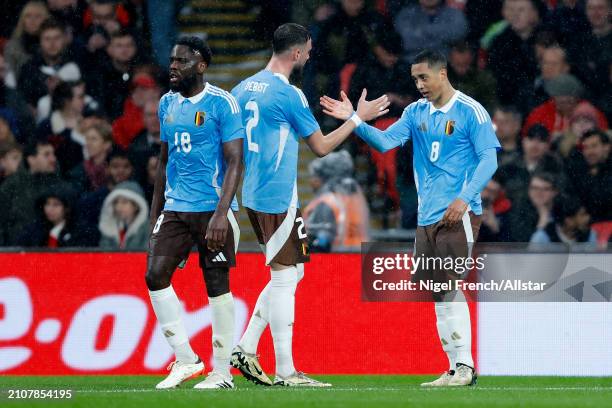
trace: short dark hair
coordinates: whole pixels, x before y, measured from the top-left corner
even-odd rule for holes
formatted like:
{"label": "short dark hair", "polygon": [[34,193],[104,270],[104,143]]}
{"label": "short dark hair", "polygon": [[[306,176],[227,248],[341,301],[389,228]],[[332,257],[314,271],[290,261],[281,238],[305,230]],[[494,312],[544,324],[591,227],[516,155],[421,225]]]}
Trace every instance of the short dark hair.
{"label": "short dark hair", "polygon": [[494,112],[497,111],[514,116],[518,121],[522,121],[522,114],[518,108],[514,105],[499,105],[495,107]]}
{"label": "short dark hair", "polygon": [[288,50],[292,47],[298,45],[302,45],[308,42],[311,38],[310,34],[304,26],[294,23],[287,23],[278,27],[274,32],[272,44],[274,54],[280,54]]}
{"label": "short dark hair", "polygon": [[180,45],[188,47],[192,53],[199,53],[208,67],[210,65],[212,58],[212,52],[209,46],[205,41],[200,38],[196,36],[186,36],[179,39],[174,45]]}
{"label": "short dark hair", "polygon": [[425,50],[418,53],[414,59],[413,64],[427,63],[429,67],[438,69],[445,68],[446,70],[448,64],[446,56],[442,53],[438,51],[434,50]]}
{"label": "short dark hair", "polygon": [[560,189],[559,188],[559,182],[553,173],[552,173],[545,171],[538,171],[531,175],[529,183],[531,183],[532,179],[538,178],[547,182],[556,190]]}
{"label": "short dark hair", "polygon": [[47,140],[43,139],[38,139],[27,144],[23,150],[23,154],[25,158],[32,156],[36,156],[38,153],[39,147],[47,146],[52,144]]}
{"label": "short dark hair", "polygon": [[127,151],[119,147],[115,146],[114,146],[110,153],[107,157],[107,163],[111,164],[110,163],[113,159],[118,158],[122,158],[126,160],[130,163],[131,166],[134,166],[132,158],[130,156]]}
{"label": "short dark hair", "polygon": [[553,204],[552,213],[553,217],[557,223],[562,223],[567,218],[575,216],[580,210],[583,206],[579,200],[568,196],[564,194],[560,194],[554,199]]}
{"label": "short dark hair", "polygon": [[125,37],[132,37],[132,39],[136,40],[136,36],[134,32],[129,29],[125,27],[120,27],[119,29],[115,31],[110,34],[110,39],[122,38]]}
{"label": "short dark hair", "polygon": [[77,80],[79,81],[61,82],[56,86],[51,95],[51,111],[59,110],[63,109],[66,103],[73,98],[73,89],[76,87],[84,84],[83,80]]}
{"label": "short dark hair", "polygon": [[583,142],[588,138],[593,137],[598,137],[602,144],[608,144],[610,143],[610,139],[606,132],[600,129],[594,129],[583,133],[585,134],[581,137],[580,141]]}
{"label": "short dark hair", "polygon": [[50,17],[45,20],[42,23],[39,30],[40,34],[41,34],[45,31],[53,29],[56,29],[64,33],[66,32],[66,25],[60,20],[54,18],[54,17]]}

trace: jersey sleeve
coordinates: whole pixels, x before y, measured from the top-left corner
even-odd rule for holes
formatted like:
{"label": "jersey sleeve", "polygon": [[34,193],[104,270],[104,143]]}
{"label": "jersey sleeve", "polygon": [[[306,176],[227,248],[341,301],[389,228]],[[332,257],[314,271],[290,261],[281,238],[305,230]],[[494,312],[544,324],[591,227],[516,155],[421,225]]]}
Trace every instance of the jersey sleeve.
{"label": "jersey sleeve", "polygon": [[167,112],[168,104],[167,100],[169,100],[165,94],[160,100],[158,108],[158,117],[160,125],[160,140],[163,142],[167,142],[168,138],[165,131],[164,122]]}
{"label": "jersey sleeve", "polygon": [[301,90],[297,87],[291,86],[291,89],[288,89],[288,94],[287,109],[285,109],[288,121],[295,130],[303,137],[307,137],[320,129],[319,125],[312,113],[309,107],[307,99]]}
{"label": "jersey sleeve", "polygon": [[412,105],[409,105],[404,111],[400,119],[384,131],[383,131],[365,123],[363,123],[355,129],[355,133],[368,144],[373,147],[378,151],[385,152],[394,148],[402,145],[411,139],[411,131]]}
{"label": "jersey sleeve", "polygon": [[489,115],[483,107],[479,105],[477,109],[473,110],[470,110],[471,114],[469,137],[474,147],[475,153],[478,154],[487,149],[494,148],[499,151],[501,147],[496,135]]}
{"label": "jersey sleeve", "polygon": [[220,118],[221,136],[222,143],[244,138],[244,130],[241,112],[237,101],[234,96],[228,93],[228,98],[222,101],[224,107]]}

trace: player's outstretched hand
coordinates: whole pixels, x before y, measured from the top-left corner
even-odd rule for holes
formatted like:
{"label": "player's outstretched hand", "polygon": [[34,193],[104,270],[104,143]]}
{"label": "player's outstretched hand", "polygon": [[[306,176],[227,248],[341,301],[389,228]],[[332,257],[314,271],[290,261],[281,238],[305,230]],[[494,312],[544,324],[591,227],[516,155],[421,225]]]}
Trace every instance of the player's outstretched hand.
{"label": "player's outstretched hand", "polygon": [[467,209],[468,206],[469,205],[457,197],[450,205],[447,209],[444,215],[442,220],[444,224],[450,227],[455,225],[462,220],[462,218]]}
{"label": "player's outstretched hand", "polygon": [[323,108],[323,112],[328,115],[340,120],[344,121],[349,119],[352,115],[354,111],[353,106],[344,91],[340,92],[341,101],[339,101],[329,97],[326,95],[320,98],[320,104]]}
{"label": "player's outstretched hand", "polygon": [[369,121],[377,118],[384,115],[389,112],[388,106],[391,104],[386,94],[374,100],[370,101],[366,100],[367,93],[367,89],[364,88],[362,92],[361,96],[359,100],[356,113],[362,121]]}
{"label": "player's outstretched hand", "polygon": [[208,227],[205,236],[206,241],[207,239],[207,246],[209,250],[214,251],[218,251],[222,249],[225,243],[229,224],[227,214],[223,214],[215,211],[208,224]]}

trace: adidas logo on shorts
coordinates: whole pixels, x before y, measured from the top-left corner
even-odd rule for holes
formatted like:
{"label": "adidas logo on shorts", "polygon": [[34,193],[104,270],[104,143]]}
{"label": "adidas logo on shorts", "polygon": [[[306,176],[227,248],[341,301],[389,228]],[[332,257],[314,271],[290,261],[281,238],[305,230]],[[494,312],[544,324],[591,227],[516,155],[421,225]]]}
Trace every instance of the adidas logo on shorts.
{"label": "adidas logo on shorts", "polygon": [[211,261],[216,262],[227,262],[227,260],[222,252],[221,252]]}

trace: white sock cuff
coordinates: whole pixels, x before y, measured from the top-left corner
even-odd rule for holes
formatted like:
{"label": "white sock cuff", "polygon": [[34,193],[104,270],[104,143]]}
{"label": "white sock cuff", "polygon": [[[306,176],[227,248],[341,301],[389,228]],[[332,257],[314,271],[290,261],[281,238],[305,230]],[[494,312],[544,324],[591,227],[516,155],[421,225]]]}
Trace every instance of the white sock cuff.
{"label": "white sock cuff", "polygon": [[271,270],[271,286],[282,287],[289,287],[297,285],[297,279],[298,275],[297,268],[294,266],[289,267],[289,268],[281,270]]}
{"label": "white sock cuff", "polygon": [[234,301],[233,300],[233,296],[231,292],[215,297],[210,297],[208,298],[209,302],[209,304],[214,305],[220,305]]}
{"label": "white sock cuff", "polygon": [[149,294],[151,299],[159,300],[167,298],[172,296],[176,297],[176,293],[175,293],[172,285],[171,285],[166,288],[158,290],[153,291],[149,290]]}

